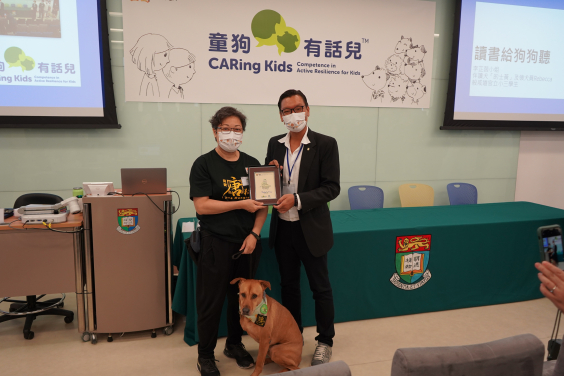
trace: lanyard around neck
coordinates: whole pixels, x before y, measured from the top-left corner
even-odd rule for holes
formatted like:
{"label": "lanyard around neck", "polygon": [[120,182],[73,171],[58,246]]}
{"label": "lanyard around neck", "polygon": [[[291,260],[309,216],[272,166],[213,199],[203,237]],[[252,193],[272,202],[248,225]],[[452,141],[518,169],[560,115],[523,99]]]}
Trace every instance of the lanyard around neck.
{"label": "lanyard around neck", "polygon": [[303,148],[303,145],[305,144],[301,144],[300,148],[292,166],[290,167],[288,153],[289,148],[286,149],[286,158],[288,167],[289,179],[288,183],[289,183],[291,182],[291,178],[292,172],[294,168],[295,164],[298,159]]}

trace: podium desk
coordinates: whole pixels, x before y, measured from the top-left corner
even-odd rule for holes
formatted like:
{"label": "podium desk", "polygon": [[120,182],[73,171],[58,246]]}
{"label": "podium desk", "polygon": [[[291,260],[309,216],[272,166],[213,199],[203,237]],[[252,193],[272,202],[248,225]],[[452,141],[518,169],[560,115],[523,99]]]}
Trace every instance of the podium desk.
{"label": "podium desk", "polygon": [[171,306],[171,279],[172,269],[170,257],[171,236],[172,198],[170,194],[152,194],[148,196],[142,195],[120,195],[83,198],[85,250],[85,261],[84,266],[85,288],[79,295],[85,296],[87,323],[87,332],[91,334],[93,343],[97,342],[97,333],[117,333],[150,330],[164,328],[164,334],[171,334],[173,322]]}
{"label": "podium desk", "polygon": [[[51,231],[41,224],[25,225],[15,217],[9,217],[4,222],[11,222],[10,226],[4,224],[0,226],[0,297],[9,297],[76,292],[80,290],[80,266],[82,262],[83,242],[82,232],[68,234]],[[67,222],[52,225],[52,228],[61,231],[78,231],[82,226],[84,215],[80,214],[69,214]],[[84,312],[78,309],[78,321],[79,331],[84,331]]]}

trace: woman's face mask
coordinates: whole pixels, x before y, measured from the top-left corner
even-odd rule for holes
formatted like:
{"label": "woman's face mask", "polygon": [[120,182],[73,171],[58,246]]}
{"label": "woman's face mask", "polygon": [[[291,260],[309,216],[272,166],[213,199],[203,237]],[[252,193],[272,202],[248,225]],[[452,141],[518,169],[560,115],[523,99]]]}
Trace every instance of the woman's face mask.
{"label": "woman's face mask", "polygon": [[299,113],[292,113],[288,115],[283,116],[283,121],[287,129],[291,132],[299,132],[303,130],[307,123],[305,118],[306,114],[304,111]]}
{"label": "woman's face mask", "polygon": [[237,151],[239,147],[242,143],[243,134],[237,134],[232,131],[226,134],[219,131],[217,133],[217,138],[219,146],[226,152],[233,152]]}

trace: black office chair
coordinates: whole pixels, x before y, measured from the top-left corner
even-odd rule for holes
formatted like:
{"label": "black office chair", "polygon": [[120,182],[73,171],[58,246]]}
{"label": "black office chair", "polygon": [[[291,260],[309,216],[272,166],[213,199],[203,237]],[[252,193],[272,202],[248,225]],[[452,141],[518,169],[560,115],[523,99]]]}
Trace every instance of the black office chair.
{"label": "black office chair", "polygon": [[[26,297],[26,301],[16,300],[10,299],[10,297],[6,297],[0,300],[12,303],[9,309],[9,313],[0,316],[0,323],[11,320],[22,318],[26,318],[23,331],[23,335],[25,339],[33,339],[34,333],[31,329],[31,325],[37,316],[46,315],[53,315],[64,316],[65,323],[71,323],[74,318],[74,312],[69,310],[62,309],[64,297],[60,299],[52,299],[44,301],[40,301],[46,294],[37,296],[33,295]],[[19,197],[14,204],[14,209],[31,204],[41,204],[52,205],[64,201],[61,197],[53,194],[39,193],[29,193]]]}

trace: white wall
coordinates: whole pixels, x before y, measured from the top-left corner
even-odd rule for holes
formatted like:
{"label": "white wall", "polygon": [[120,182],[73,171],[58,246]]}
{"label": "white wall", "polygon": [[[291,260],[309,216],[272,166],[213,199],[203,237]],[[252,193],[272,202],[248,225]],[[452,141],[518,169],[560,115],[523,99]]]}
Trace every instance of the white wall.
{"label": "white wall", "polygon": [[517,172],[515,199],[517,201],[528,201],[558,208],[564,209],[564,132],[522,132],[520,142],[520,147]]}
{"label": "white wall", "polygon": [[[424,183],[435,189],[435,205],[449,205],[446,184],[453,182],[468,182],[478,187],[478,203],[514,201],[520,131],[440,131],[444,116],[451,54],[455,5],[455,0],[436,0],[435,39],[430,109],[333,107],[312,106],[310,122],[312,129],[336,138],[339,146],[341,169],[341,194],[331,204],[331,210],[349,210],[347,190],[353,185],[368,184],[381,187],[385,194],[384,207],[400,207],[398,188],[402,183]],[[169,187],[181,193],[182,205],[174,219],[195,216],[194,206],[189,199],[189,173],[193,161],[214,146],[209,117],[224,104],[155,103],[125,102],[124,61],[123,29],[121,0],[108,0],[112,68],[118,118],[123,128],[119,130],[0,129],[0,203],[0,207],[11,207],[19,195],[32,192],[55,193],[65,198],[72,195],[72,188],[86,181],[113,181],[116,187],[121,187],[120,168],[125,167],[167,167]],[[242,150],[262,161],[265,156],[268,138],[286,131],[279,118],[276,102],[278,98],[272,98],[272,105],[235,105],[249,117]],[[300,81],[288,81],[288,87],[299,87]],[[244,93],[245,88],[226,88]],[[217,89],[224,89],[218,81]]]}

